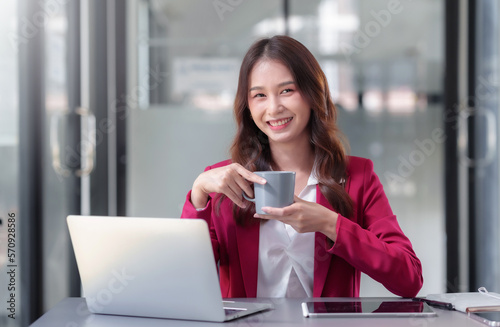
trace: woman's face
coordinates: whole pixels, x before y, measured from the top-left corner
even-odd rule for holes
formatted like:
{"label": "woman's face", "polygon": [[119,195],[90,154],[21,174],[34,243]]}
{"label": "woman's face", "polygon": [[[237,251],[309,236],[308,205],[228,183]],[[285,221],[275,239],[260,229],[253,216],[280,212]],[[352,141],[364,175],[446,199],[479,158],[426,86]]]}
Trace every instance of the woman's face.
{"label": "woman's face", "polygon": [[309,104],[302,95],[295,82],[289,69],[279,61],[265,59],[261,59],[254,66],[250,74],[249,79],[248,104],[253,120],[260,130],[268,136],[270,144],[292,144],[299,141],[309,140],[309,131],[307,127],[310,118],[311,110]]}

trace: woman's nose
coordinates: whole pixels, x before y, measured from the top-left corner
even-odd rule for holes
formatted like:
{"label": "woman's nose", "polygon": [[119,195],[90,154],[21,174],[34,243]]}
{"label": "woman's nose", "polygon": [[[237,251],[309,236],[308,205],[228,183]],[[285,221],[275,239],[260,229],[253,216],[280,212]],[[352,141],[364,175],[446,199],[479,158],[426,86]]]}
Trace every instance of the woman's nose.
{"label": "woman's nose", "polygon": [[269,105],[268,109],[269,113],[274,114],[282,112],[284,109],[284,107],[277,96],[273,96],[269,97]]}

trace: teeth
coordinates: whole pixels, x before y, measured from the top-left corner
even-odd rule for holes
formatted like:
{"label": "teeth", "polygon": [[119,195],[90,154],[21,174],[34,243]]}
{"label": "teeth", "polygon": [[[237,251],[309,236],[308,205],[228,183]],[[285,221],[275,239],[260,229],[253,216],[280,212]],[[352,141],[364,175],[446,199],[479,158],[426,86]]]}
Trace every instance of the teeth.
{"label": "teeth", "polygon": [[271,122],[269,122],[270,125],[274,127],[280,126],[285,124],[289,122],[290,120],[291,122],[292,117],[288,118],[282,120]]}

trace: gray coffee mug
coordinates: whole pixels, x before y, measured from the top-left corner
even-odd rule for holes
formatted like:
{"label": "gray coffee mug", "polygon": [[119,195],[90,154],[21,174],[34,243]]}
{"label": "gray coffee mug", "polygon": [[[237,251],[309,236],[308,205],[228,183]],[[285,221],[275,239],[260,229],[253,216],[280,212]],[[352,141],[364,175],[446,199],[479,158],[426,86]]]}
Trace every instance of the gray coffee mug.
{"label": "gray coffee mug", "polygon": [[249,198],[244,192],[243,194],[244,198],[255,203],[257,214],[267,214],[260,209],[263,207],[273,207],[282,208],[291,205],[294,201],[295,176],[295,172],[287,171],[256,171],[255,174],[266,179],[267,183],[263,185],[254,182],[254,192],[255,198]]}

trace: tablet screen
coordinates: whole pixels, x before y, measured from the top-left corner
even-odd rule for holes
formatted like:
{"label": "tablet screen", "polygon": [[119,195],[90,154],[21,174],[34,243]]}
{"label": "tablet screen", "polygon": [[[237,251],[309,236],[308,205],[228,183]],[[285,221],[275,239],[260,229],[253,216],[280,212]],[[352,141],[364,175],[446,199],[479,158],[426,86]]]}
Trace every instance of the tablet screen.
{"label": "tablet screen", "polygon": [[404,316],[435,315],[434,311],[424,302],[412,301],[382,300],[355,300],[351,301],[332,301],[310,302],[305,302],[303,306],[304,316],[360,316]]}

